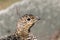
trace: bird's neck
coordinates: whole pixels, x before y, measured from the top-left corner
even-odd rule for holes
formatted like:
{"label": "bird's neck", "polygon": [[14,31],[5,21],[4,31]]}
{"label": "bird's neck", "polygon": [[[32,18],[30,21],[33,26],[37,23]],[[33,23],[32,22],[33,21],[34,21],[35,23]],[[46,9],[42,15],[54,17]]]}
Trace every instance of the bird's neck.
{"label": "bird's neck", "polygon": [[31,26],[29,23],[29,25],[25,24],[23,24],[20,22],[18,22],[17,27],[17,29],[16,33],[21,36],[23,37],[27,37],[29,34]]}

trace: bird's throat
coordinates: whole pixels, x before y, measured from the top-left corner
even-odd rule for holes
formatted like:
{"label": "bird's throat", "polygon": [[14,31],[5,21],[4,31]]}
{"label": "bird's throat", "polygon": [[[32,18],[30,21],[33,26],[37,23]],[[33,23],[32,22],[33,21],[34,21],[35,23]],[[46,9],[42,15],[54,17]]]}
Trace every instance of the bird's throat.
{"label": "bird's throat", "polygon": [[[17,27],[17,34],[21,36],[22,37],[28,37],[30,31],[31,25],[27,25],[23,26],[21,29],[21,27]],[[19,26],[19,25],[18,24],[18,26]]]}

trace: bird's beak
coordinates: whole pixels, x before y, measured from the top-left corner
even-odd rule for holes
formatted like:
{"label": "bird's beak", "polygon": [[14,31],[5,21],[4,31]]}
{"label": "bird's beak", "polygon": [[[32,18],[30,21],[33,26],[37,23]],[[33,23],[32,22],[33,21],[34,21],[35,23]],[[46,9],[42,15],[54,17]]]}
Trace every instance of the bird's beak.
{"label": "bird's beak", "polygon": [[40,17],[36,16],[36,19],[39,20],[40,20]]}

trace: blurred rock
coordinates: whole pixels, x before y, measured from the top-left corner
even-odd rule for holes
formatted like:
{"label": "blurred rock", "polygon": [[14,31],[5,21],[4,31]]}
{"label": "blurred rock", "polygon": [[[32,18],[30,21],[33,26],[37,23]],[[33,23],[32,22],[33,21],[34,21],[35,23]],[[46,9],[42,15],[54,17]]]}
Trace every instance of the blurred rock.
{"label": "blurred rock", "polygon": [[[51,35],[56,30],[58,30],[60,28],[60,0],[23,0],[23,1],[18,2],[10,6],[10,7],[8,7],[7,9],[3,10],[0,11],[0,36],[6,35],[6,34],[9,34],[9,33],[7,33],[7,30],[10,30],[11,33],[14,32],[16,30],[16,24],[19,17],[21,17],[22,15],[24,15],[24,14],[30,14],[30,13],[41,17],[41,20],[40,21],[36,23],[36,25],[34,25],[34,27],[31,29],[33,33],[37,36],[38,40],[49,40]],[[17,16],[17,12],[19,13]],[[19,10],[17,11],[17,10]],[[21,15],[19,16],[19,15]]]}

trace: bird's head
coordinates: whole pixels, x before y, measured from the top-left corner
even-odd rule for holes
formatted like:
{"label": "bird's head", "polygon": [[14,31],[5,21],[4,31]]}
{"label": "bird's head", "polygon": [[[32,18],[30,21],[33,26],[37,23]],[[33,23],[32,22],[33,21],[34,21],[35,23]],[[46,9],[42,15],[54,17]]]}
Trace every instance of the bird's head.
{"label": "bird's head", "polygon": [[28,30],[31,26],[32,28],[32,25],[36,23],[36,22],[40,20],[41,19],[37,16],[35,16],[31,14],[26,14],[20,18],[18,22],[18,28],[23,29],[27,30],[26,29]]}
{"label": "bird's head", "polygon": [[22,16],[21,21],[24,23],[28,25],[33,24],[39,20],[41,19],[37,16],[35,16],[31,14],[24,14],[26,15]]}

